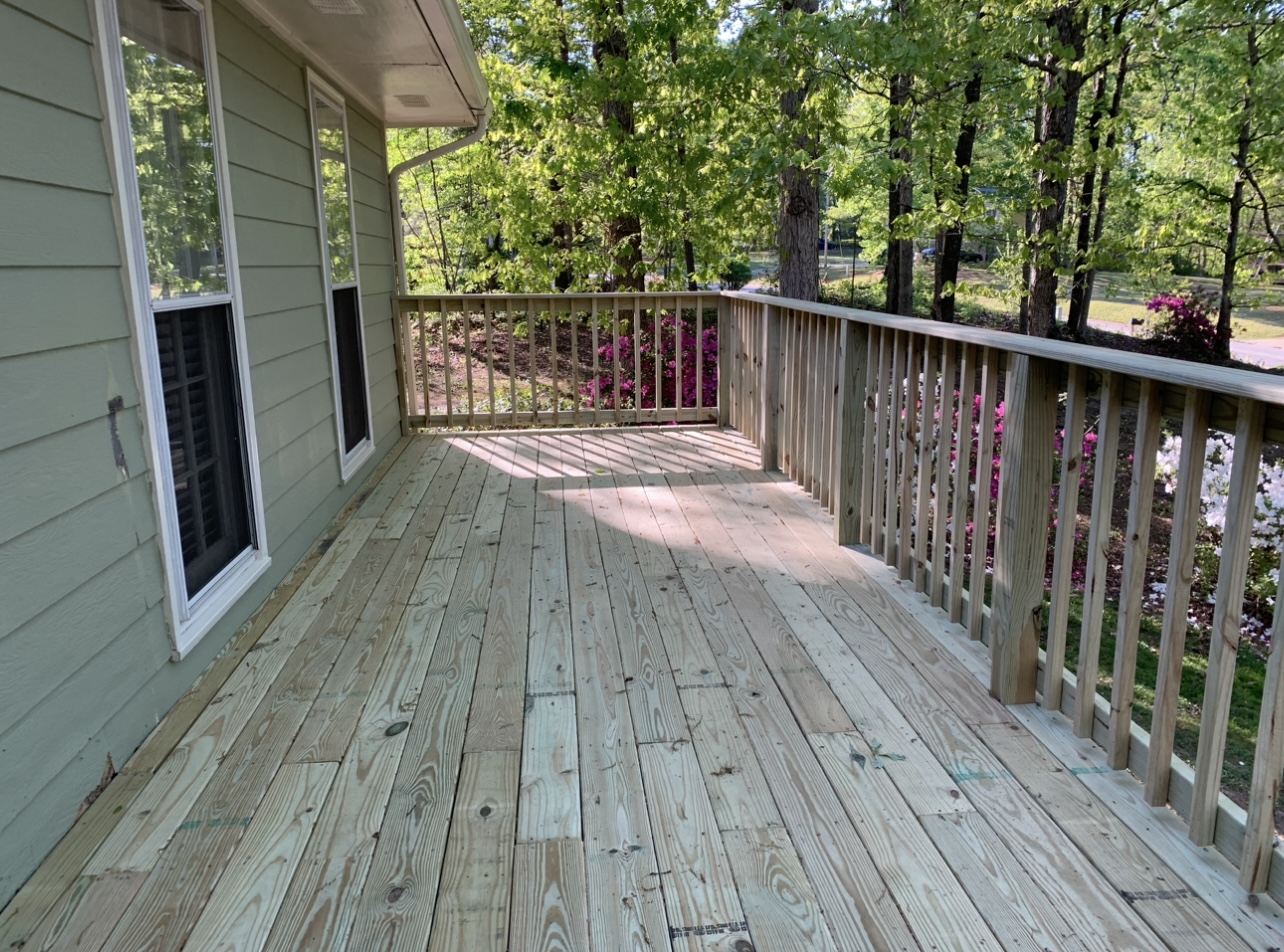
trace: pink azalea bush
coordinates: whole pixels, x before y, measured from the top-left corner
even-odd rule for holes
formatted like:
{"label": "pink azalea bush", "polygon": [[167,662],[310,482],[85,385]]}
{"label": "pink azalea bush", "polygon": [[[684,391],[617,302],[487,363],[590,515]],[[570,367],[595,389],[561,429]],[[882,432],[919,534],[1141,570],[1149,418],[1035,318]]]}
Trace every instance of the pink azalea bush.
{"label": "pink azalea bush", "polygon": [[[716,323],[708,320],[698,336],[694,320],[684,315],[680,318],[670,312],[662,315],[658,342],[652,324],[641,328],[637,334],[620,335],[618,342],[620,407],[649,409],[677,407],[696,408],[698,391],[701,406],[714,407],[717,401],[718,344]],[[590,408],[615,409],[615,378],[613,374],[617,348],[610,340],[599,348],[599,375],[580,389]],[[640,381],[634,376],[634,350],[636,346],[640,370]],[[678,380],[678,347],[679,329],[681,341],[681,381]],[[657,404],[656,379],[657,361],[660,369],[660,387]]]}
{"label": "pink azalea bush", "polygon": [[1215,311],[1211,297],[1193,291],[1182,294],[1158,295],[1147,302],[1146,309],[1157,316],[1151,332],[1152,339],[1163,343],[1171,356],[1192,361],[1209,362],[1215,360],[1216,322],[1213,315]]}

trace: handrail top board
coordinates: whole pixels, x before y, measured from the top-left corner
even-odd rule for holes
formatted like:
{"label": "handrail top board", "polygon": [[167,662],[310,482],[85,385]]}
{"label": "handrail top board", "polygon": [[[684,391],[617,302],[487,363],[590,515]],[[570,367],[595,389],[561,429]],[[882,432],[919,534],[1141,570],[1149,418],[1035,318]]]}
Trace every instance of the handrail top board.
{"label": "handrail top board", "polygon": [[1118,372],[1245,398],[1284,406],[1284,378],[1261,372],[1209,366],[1168,357],[1121,352],[1089,344],[1029,337],[1009,332],[967,327],[955,324],[747,292],[724,291],[722,295],[735,299],[754,301],[786,309],[806,310],[812,313],[903,331],[1079,365],[1103,372]]}
{"label": "handrail top board", "polygon": [[1113,372],[1159,380],[1166,384],[1200,389],[1236,397],[1244,397],[1284,407],[1284,378],[1262,372],[1210,366],[1173,358],[1123,352],[1088,344],[1029,337],[1013,333],[959,325],[752,292],[710,291],[539,293],[529,294],[487,293],[398,295],[399,303],[505,300],[540,301],[648,300],[655,301],[666,299],[699,300],[721,297],[764,304],[788,310],[802,310],[810,313],[1018,354],[1081,365],[1099,372]]}

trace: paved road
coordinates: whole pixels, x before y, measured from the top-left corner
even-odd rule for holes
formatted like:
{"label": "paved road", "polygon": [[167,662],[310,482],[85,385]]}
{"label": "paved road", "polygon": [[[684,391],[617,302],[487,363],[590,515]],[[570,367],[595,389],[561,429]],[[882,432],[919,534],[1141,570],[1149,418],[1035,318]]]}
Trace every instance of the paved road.
{"label": "paved road", "polygon": [[[1231,345],[1232,356],[1238,360],[1269,368],[1284,366],[1284,337],[1278,337],[1246,341],[1232,340]],[[1129,325],[1108,321],[1090,320],[1089,325],[1100,330],[1129,335],[1132,329]]]}

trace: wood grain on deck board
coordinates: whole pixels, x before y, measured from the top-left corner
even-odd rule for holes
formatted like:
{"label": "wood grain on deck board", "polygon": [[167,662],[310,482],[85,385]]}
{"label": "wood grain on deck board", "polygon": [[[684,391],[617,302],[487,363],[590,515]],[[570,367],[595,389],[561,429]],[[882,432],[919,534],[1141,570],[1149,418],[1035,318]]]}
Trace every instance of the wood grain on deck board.
{"label": "wood grain on deck board", "polygon": [[[85,870],[92,846],[58,851],[56,875],[38,873],[18,912],[0,913],[0,926],[51,948],[75,947],[74,935],[96,948],[263,947],[275,952],[352,948],[662,949],[816,948],[1193,949],[1257,947],[1271,931],[1224,900],[1204,905],[1165,863],[1132,841],[1138,822],[1121,823],[1101,802],[1106,774],[1082,783],[1040,758],[1025,725],[985,695],[986,665],[951,642],[959,631],[867,556],[833,546],[831,522],[806,491],[759,471],[757,450],[732,432],[660,427],[648,432],[434,437],[411,443],[287,592],[203,709],[163,723],[170,745],[156,775],[123,774],[87,813],[102,870]],[[1214,871],[1199,869],[1198,886],[1207,894]],[[1103,858],[1104,839],[1122,850]]]}

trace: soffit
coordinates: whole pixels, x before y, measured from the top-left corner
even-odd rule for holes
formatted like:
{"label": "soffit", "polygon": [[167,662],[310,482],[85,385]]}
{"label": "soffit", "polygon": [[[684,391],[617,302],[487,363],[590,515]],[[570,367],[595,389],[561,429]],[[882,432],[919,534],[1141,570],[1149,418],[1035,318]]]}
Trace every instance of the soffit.
{"label": "soffit", "polygon": [[343,89],[391,126],[406,127],[440,126],[473,127],[487,99],[487,89],[455,0],[243,0],[272,30],[309,57],[315,67],[335,80]]}

